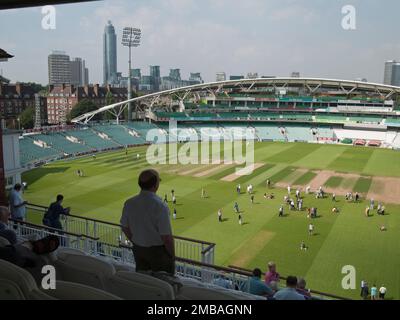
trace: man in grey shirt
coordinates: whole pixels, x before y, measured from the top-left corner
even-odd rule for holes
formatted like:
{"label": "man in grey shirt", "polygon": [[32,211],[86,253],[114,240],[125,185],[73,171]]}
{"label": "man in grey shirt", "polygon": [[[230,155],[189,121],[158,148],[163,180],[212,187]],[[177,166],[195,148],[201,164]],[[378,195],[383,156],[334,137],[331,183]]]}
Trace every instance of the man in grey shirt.
{"label": "man in grey shirt", "polygon": [[276,293],[275,294],[273,298],[276,300],[305,300],[305,297],[297,292],[296,290],[297,284],[297,277],[292,276],[288,276],[286,282],[286,288],[280,290]]}
{"label": "man in grey shirt", "polygon": [[174,243],[169,216],[170,216],[169,208],[156,194],[161,180],[157,171],[153,170],[145,170],[139,176],[138,183],[141,189],[139,194],[129,199],[125,202],[120,222],[124,233],[128,239],[132,242],[137,271],[164,271],[174,275],[175,271],[175,256]]}

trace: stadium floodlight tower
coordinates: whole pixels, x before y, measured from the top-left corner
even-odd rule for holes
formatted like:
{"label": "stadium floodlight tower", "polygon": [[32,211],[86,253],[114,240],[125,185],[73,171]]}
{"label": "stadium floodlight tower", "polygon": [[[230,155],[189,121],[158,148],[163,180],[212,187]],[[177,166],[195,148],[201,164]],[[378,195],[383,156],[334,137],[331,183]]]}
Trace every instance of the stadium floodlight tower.
{"label": "stadium floodlight tower", "polygon": [[[131,72],[131,48],[133,47],[137,47],[140,45],[141,37],[141,30],[137,28],[128,27],[124,27],[123,32],[122,45],[128,47],[129,49],[129,56],[128,83],[128,100],[132,99],[132,93]],[[129,101],[128,106],[128,119],[126,120],[130,121],[131,119],[131,104]]]}

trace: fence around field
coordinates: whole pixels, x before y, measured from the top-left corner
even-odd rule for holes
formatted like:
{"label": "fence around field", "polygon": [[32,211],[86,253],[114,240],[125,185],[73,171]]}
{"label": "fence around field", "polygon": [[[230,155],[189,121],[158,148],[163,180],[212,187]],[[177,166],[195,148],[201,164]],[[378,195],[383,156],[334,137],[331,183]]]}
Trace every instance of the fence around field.
{"label": "fence around field", "polygon": [[[87,237],[98,238],[103,248],[113,248],[112,250],[118,253],[119,244],[129,244],[122,230],[120,225],[108,222],[71,214],[69,215],[61,215],[61,221],[64,231],[89,236]],[[175,248],[176,256],[178,257],[192,260],[210,264],[214,264],[215,244],[203,241],[176,236],[174,236]],[[28,212],[27,217],[28,221],[38,224],[42,224],[42,220],[44,213],[47,211],[48,207],[32,204],[27,205]],[[112,249],[104,249],[108,250]]]}

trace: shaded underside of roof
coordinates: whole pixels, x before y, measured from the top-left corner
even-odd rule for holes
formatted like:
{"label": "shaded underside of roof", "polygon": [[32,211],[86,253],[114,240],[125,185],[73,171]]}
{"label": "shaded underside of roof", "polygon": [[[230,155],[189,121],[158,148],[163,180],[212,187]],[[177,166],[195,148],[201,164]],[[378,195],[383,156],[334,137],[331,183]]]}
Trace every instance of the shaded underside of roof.
{"label": "shaded underside of roof", "polygon": [[96,1],[100,1],[98,0],[2,0],[0,3],[0,10],[13,9],[17,8],[32,7],[36,6],[53,5],[61,4],[76,3],[83,2]]}

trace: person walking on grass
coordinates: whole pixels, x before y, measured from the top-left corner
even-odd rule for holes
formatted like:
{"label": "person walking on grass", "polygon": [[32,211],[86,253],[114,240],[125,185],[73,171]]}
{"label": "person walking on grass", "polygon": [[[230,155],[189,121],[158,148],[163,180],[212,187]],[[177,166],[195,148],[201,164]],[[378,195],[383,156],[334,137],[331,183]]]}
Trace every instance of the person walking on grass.
{"label": "person walking on grass", "polygon": [[240,212],[238,203],[236,201],[234,204],[234,209],[236,213],[239,213]]}
{"label": "person walking on grass", "polygon": [[309,225],[308,231],[310,236],[312,236],[314,231],[314,226],[312,223],[310,224]]}
{"label": "person walking on grass", "polygon": [[239,212],[238,217],[239,226],[240,225],[244,224],[243,223],[242,216]]}
{"label": "person walking on grass", "polygon": [[284,209],[282,204],[279,209],[279,217],[283,217],[284,213]]}
{"label": "person walking on grass", "polygon": [[386,287],[383,286],[385,285],[382,285],[379,290],[379,298],[380,300],[384,300],[385,298],[385,296],[387,291]]}
{"label": "person walking on grass", "polygon": [[378,300],[378,289],[375,284],[371,287],[371,300]]}
{"label": "person walking on grass", "polygon": [[220,208],[218,211],[218,221],[221,222],[222,222],[222,211]]}
{"label": "person walking on grass", "polygon": [[364,282],[364,286],[361,289],[361,297],[365,300],[367,300],[368,299],[369,291],[368,283],[366,282]]}
{"label": "person walking on grass", "polygon": [[366,207],[365,211],[365,215],[368,219],[370,211],[370,207]]}

